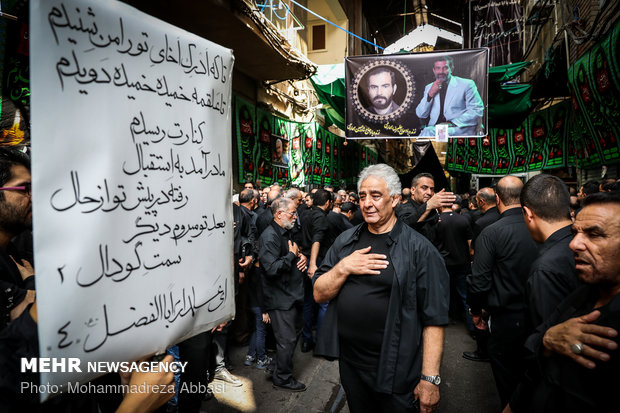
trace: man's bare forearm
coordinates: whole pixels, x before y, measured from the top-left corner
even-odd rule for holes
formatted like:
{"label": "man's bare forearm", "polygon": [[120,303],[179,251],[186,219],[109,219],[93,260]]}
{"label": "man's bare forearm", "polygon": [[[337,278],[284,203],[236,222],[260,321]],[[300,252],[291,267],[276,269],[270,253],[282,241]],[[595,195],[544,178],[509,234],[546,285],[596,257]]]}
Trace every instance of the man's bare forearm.
{"label": "man's bare forearm", "polygon": [[316,266],[318,255],[320,248],[320,243],[318,242],[314,242],[311,247],[311,251],[309,265],[312,266]]}
{"label": "man's bare forearm", "polygon": [[443,351],[444,335],[444,327],[440,326],[425,326],[423,330],[423,355],[422,374],[430,376],[435,375],[439,375],[442,355]]}
{"label": "man's bare forearm", "polygon": [[317,303],[327,302],[333,299],[339,292],[349,275],[343,270],[343,266],[340,261],[338,264],[317,279],[314,284],[313,291],[314,298]]}
{"label": "man's bare forearm", "polygon": [[431,211],[431,209],[426,209],[424,213],[422,214],[418,220],[418,222],[422,222],[423,221],[427,218]]}

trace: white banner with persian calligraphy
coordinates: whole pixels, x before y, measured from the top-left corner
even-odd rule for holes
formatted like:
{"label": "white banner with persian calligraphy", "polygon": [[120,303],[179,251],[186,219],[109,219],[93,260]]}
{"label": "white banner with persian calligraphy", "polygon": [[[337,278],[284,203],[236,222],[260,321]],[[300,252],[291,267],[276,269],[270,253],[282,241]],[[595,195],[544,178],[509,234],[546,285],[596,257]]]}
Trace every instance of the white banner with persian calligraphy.
{"label": "white banner with persian calligraphy", "polygon": [[85,369],[88,361],[128,361],[157,352],[234,316],[233,241],[231,193],[231,77],[234,58],[231,51],[115,1],[37,0],[31,2],[31,38],[33,219],[41,357],[80,358],[82,372],[53,372],[41,374],[41,382],[61,385],[71,381],[88,381],[98,374]]}

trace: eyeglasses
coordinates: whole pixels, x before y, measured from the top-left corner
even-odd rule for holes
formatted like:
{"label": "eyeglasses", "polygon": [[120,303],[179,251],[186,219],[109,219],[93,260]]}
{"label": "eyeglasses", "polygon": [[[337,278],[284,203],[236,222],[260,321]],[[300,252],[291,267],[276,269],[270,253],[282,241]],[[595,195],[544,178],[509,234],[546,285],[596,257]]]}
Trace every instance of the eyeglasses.
{"label": "eyeglasses", "polygon": [[281,210],[282,212],[290,215],[291,216],[297,216],[297,212],[296,211],[294,212],[290,212],[282,210]]}
{"label": "eyeglasses", "polygon": [[27,195],[31,195],[31,191],[32,187],[30,183],[26,183],[21,186],[5,187],[0,187],[0,190],[10,190],[22,192],[26,194]]}

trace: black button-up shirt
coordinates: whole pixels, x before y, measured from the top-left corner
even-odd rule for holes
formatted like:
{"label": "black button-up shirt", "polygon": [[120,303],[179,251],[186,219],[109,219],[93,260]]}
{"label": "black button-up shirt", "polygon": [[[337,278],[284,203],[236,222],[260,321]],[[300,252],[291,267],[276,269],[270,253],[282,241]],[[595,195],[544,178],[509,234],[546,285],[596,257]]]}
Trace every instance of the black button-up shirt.
{"label": "black button-up shirt", "polygon": [[432,242],[437,247],[439,247],[436,235],[436,228],[439,220],[439,216],[435,210],[431,210],[427,216],[423,221],[417,222],[426,211],[427,203],[419,203],[413,199],[405,203],[397,205],[395,212],[398,218]]}
{"label": "black button-up shirt", "polygon": [[439,222],[437,225],[437,240],[441,247],[441,252],[444,256],[446,266],[451,267],[469,268],[471,260],[468,241],[472,239],[472,231],[467,218],[454,212],[444,212],[439,215]]}
{"label": "black button-up shirt", "polygon": [[469,284],[468,299],[473,314],[479,314],[482,307],[492,314],[513,311],[524,311],[526,306],[525,293],[525,288],[533,258],[537,256],[538,250],[536,244],[532,239],[524,221],[522,210],[518,207],[509,209],[503,212],[499,220],[483,230],[476,241],[476,245],[472,273],[468,280]]}
{"label": "black button-up shirt", "polygon": [[483,229],[499,220],[500,215],[496,207],[491,207],[483,214],[476,220],[472,227],[473,233],[472,244],[472,248],[475,248],[475,242],[478,236],[479,236]]}
{"label": "black button-up shirt", "polygon": [[316,206],[312,206],[309,210],[305,212],[301,222],[303,238],[302,239],[302,252],[309,260],[313,243],[318,242],[320,243],[320,249],[318,255],[319,260],[323,258],[327,251],[328,247],[326,244],[327,239],[326,238],[328,230],[327,212]]}
{"label": "black button-up shirt", "polygon": [[295,265],[299,258],[289,251],[288,242],[291,238],[291,233],[280,226],[273,220],[271,224],[264,230],[259,239],[259,249],[260,265],[262,272],[263,304],[263,311],[272,310],[290,310],[295,303],[303,301],[303,286],[304,276]]}
{"label": "black button-up shirt", "polygon": [[338,236],[348,229],[352,228],[354,226],[349,221],[346,216],[341,213],[330,211],[326,216],[328,224],[328,230],[325,243],[328,249],[330,247]]}
{"label": "black button-up shirt", "polygon": [[[425,326],[440,326],[448,324],[449,286],[449,277],[442,258],[435,247],[428,240],[398,220],[389,234],[388,248],[394,271],[394,280],[392,284],[379,362],[375,389],[380,392],[389,393],[403,393],[412,391],[420,376],[422,364],[422,331]],[[338,338],[338,295],[330,301],[321,329],[318,334],[315,354],[331,358],[338,358],[340,354]],[[368,224],[364,223],[346,231],[336,239],[316,273],[313,282],[336,265],[342,259],[353,253],[363,227]]]}
{"label": "black button-up shirt", "polygon": [[572,241],[571,224],[558,230],[551,235],[540,248],[539,255],[530,270],[530,276],[527,282],[527,294],[529,305],[530,319],[534,328],[546,320],[555,310],[558,304],[580,285],[576,273],[574,255],[568,244]]}

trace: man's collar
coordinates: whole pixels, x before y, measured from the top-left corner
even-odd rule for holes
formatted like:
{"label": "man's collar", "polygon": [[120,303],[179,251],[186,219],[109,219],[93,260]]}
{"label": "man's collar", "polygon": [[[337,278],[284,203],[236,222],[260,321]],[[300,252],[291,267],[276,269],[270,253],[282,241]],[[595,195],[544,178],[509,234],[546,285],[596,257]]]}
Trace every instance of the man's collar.
{"label": "man's collar", "polygon": [[[398,218],[393,228],[387,233],[390,239],[387,246],[391,246],[394,243],[396,243],[404,225]],[[364,221],[355,231],[351,239],[352,241],[356,241],[359,239],[361,232],[365,230],[369,231],[368,228],[368,224]]]}
{"label": "man's collar", "polygon": [[279,231],[278,234],[281,235],[285,234],[288,230],[284,228],[274,219],[272,222],[272,223],[277,230]]}
{"label": "man's collar", "polygon": [[559,241],[567,237],[572,237],[572,224],[569,224],[559,229],[554,232],[545,240],[544,245],[548,245],[554,244]]}
{"label": "man's collar", "polygon": [[515,207],[505,210],[502,214],[501,212],[501,217],[523,215],[523,211],[522,211],[521,207]]}
{"label": "man's collar", "polygon": [[328,212],[326,208],[324,211],[324,209],[318,206],[314,206],[313,204],[312,209],[315,209],[320,211],[324,214],[326,215]]}

